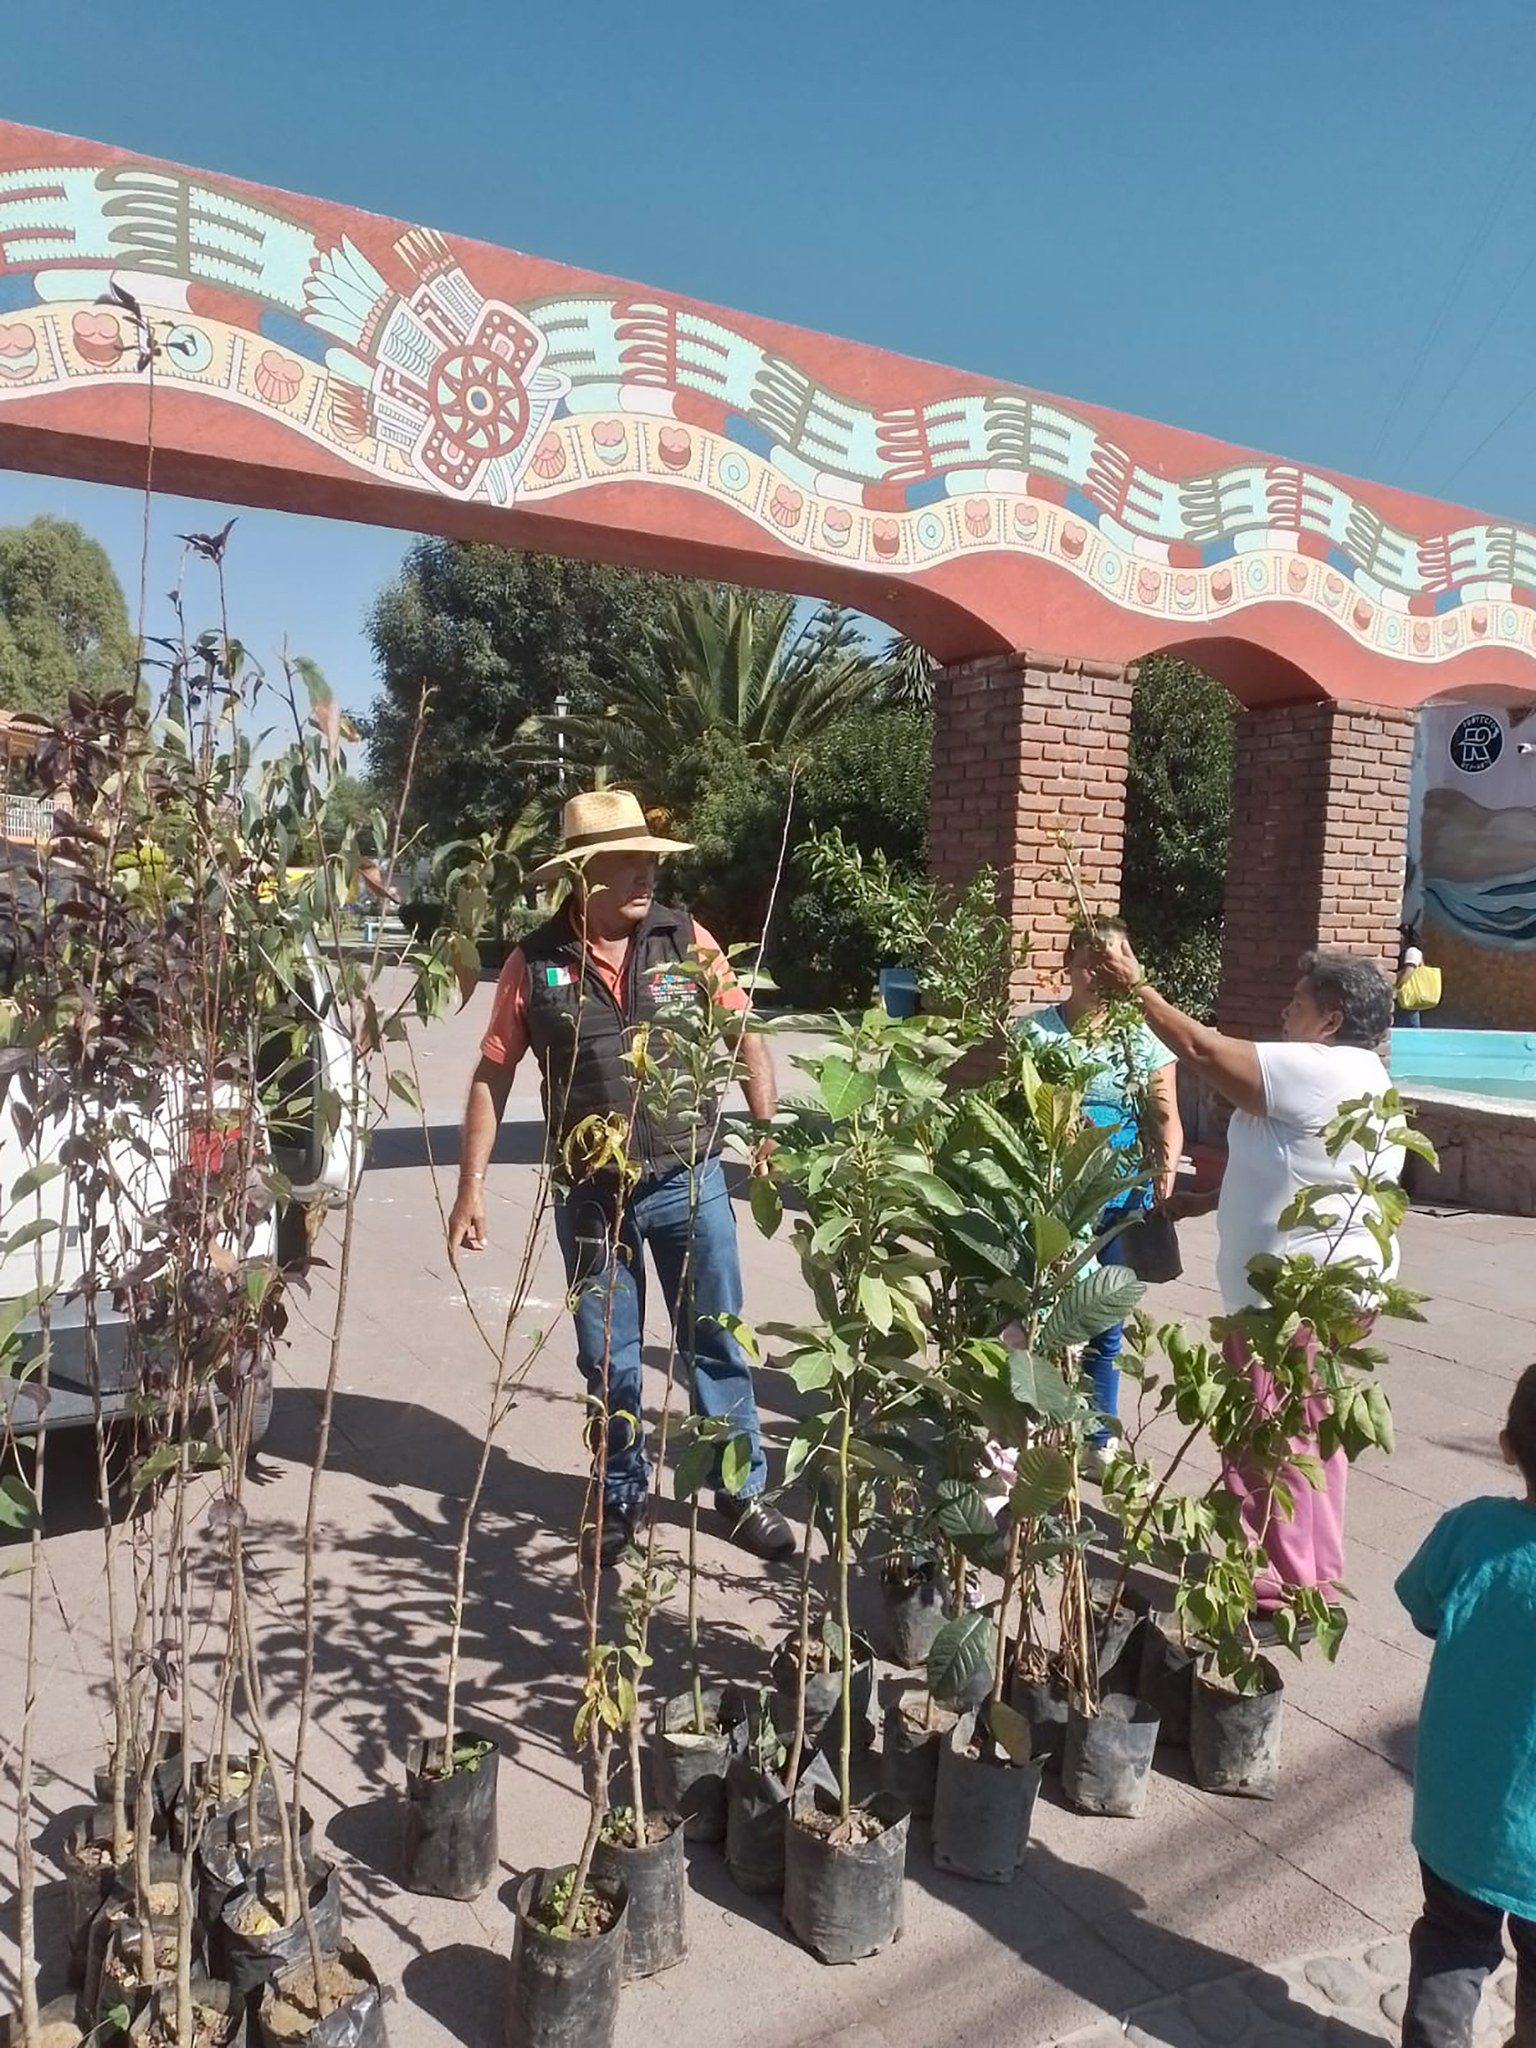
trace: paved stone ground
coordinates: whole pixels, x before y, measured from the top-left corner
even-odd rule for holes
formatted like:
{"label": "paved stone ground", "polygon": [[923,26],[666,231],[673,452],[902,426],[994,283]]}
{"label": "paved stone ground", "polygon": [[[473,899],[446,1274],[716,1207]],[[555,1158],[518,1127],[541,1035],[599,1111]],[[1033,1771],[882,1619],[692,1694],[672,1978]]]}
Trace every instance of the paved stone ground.
{"label": "paved stone ground", "polygon": [[[1062,2037],[1056,2048],[1113,2048],[1128,2041],[1140,2048],[1320,2048],[1377,2040],[1398,2041],[1405,2002],[1408,1956],[1406,1939],[1389,1939],[1354,1954],[1304,1958],[1270,1971],[1247,1970],[1135,2008],[1122,2018],[1097,2021]],[[1502,2042],[1513,2024],[1514,1966],[1508,1962],[1487,1988],[1477,2028],[1477,2048]]]}
{"label": "paved stone ground", "polygon": [[[1393,1574],[1445,1505],[1508,1485],[1493,1444],[1512,1379],[1536,1351],[1536,1224],[1472,1216],[1415,1215],[1406,1227],[1405,1273],[1432,1296],[1425,1323],[1389,1332],[1398,1454],[1359,1467],[1351,1478],[1350,1569],[1357,1611],[1340,1663],[1291,1667],[1283,1787],[1272,1806],[1216,1799],[1195,1789],[1177,1758],[1161,1763],[1140,1823],[1073,1815],[1046,1786],[1024,1875],[1011,1887],[974,1886],[934,1871],[921,1830],[911,1842],[905,1939],[857,1969],[824,1970],[784,1937],[772,1909],[735,1892],[715,1850],[692,1852],[688,1964],[625,1994],[618,2048],[727,2041],[748,2047],[1033,2048],[1122,2020],[1171,2048],[1221,2004],[1276,2041],[1315,2038],[1361,2043],[1381,2037],[1381,1946],[1403,1936],[1416,1908],[1416,1871],[1407,1842],[1408,1770],[1426,1654],[1390,1595]],[[464,1018],[432,1028],[419,1042],[429,1136],[402,1114],[381,1134],[363,1189],[330,1467],[323,1485],[317,1719],[308,1746],[306,1798],[344,1874],[350,1929],[398,1994],[388,2021],[395,2048],[498,2044],[513,1881],[527,1866],[569,1859],[579,1838],[579,1774],[569,1748],[581,1639],[569,1572],[581,1494],[578,1393],[557,1260],[546,1243],[535,1274],[536,1315],[552,1332],[493,1458],[468,1589],[464,1706],[502,1733],[501,1880],[469,1906],[415,1898],[399,1886],[400,1763],[407,1740],[439,1716],[451,1540],[484,1416],[489,1360],[443,1254],[428,1151],[450,1196],[459,1111],[488,987]],[[106,1740],[102,1542],[62,1455],[51,1487],[38,1723],[45,1941],[58,1916],[57,1850]],[[277,1740],[293,1729],[300,1580],[297,1546],[331,1302],[324,1274],[296,1317],[270,1441],[251,1491],[252,1571]],[[764,1641],[785,1625],[791,1588],[708,1536],[703,1604],[713,1666],[727,1677],[761,1673]],[[472,1268],[473,1307],[498,1333],[532,1198],[537,1092],[520,1076],[491,1179],[493,1250]],[[801,1294],[790,1248],[760,1239],[742,1212],[749,1314],[761,1323],[795,1312]],[[25,1580],[0,1578],[0,1751],[8,1754],[21,1716]],[[1187,1279],[1159,1294],[1165,1312],[1201,1316],[1213,1309],[1208,1227],[1189,1230]],[[1336,2002],[1291,1960],[1328,1955],[1361,1972],[1365,1993]],[[793,1392],[767,1372],[760,1391],[769,1438],[781,1442],[792,1425]],[[656,1630],[661,1676],[678,1671],[682,1616],[669,1610]],[[14,1991],[14,1950],[0,1948],[0,2004]],[[654,1358],[663,1357],[663,1320],[653,1303]],[[7,1860],[15,1815],[0,1814]]]}

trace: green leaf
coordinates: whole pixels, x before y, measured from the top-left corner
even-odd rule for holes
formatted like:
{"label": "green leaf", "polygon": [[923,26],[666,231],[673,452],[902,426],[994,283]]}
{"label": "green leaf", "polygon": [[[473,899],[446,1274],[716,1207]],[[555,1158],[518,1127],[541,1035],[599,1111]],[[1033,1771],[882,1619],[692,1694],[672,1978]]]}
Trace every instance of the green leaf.
{"label": "green leaf", "polygon": [[708,1319],[714,1322],[741,1347],[754,1364],[761,1364],[760,1348],[756,1334],[752,1327],[740,1317],[726,1311],[718,1311]]}
{"label": "green leaf", "polygon": [[995,1658],[996,1632],[988,1614],[969,1611],[948,1621],[936,1637],[927,1662],[928,1688],[940,1704],[959,1706],[981,1673],[989,1670]]}
{"label": "green leaf", "polygon": [[993,1738],[1013,1763],[1022,1766],[1031,1762],[1032,1748],[1030,1725],[1026,1717],[1004,1701],[994,1698],[987,1707],[987,1723]]}
{"label": "green leaf", "polygon": [[952,1217],[962,1213],[965,1206],[963,1199],[948,1183],[937,1175],[926,1171],[903,1171],[901,1177],[904,1189],[916,1193],[927,1206],[942,1215]]}
{"label": "green leaf", "polygon": [[859,1279],[858,1290],[859,1306],[871,1325],[882,1335],[890,1333],[895,1315],[895,1308],[890,1289],[878,1275],[866,1273]]}
{"label": "green leaf", "polygon": [[133,1470],[131,1480],[131,1492],[135,1497],[146,1487],[162,1476],[174,1470],[178,1463],[178,1446],[171,1443],[160,1443]]}
{"label": "green leaf", "polygon": [[1075,1467],[1070,1453],[1057,1447],[1037,1444],[1021,1450],[1017,1454],[1014,1485],[1010,1493],[1010,1505],[1015,1515],[1022,1519],[1031,1519],[1049,1512],[1061,1503],[1071,1490]]}
{"label": "green leaf", "polygon": [[420,1096],[413,1075],[399,1068],[390,1071],[388,1081],[389,1093],[400,1099],[409,1107],[420,1114],[422,1107]]}
{"label": "green leaf", "polygon": [[873,1472],[878,1476],[900,1482],[910,1479],[909,1463],[898,1452],[883,1444],[857,1440],[849,1446],[850,1463],[857,1468]]}
{"label": "green leaf", "polygon": [[44,1290],[32,1289],[0,1304],[0,1346],[7,1344],[24,1318],[35,1311],[43,1298]]}
{"label": "green leaf", "polygon": [[1070,1232],[1060,1218],[1047,1211],[1039,1211],[1032,1220],[1032,1239],[1037,1264],[1042,1270],[1052,1265],[1070,1250],[1073,1240]]}
{"label": "green leaf", "polygon": [[979,1210],[968,1209],[959,1216],[946,1220],[943,1226],[945,1236],[958,1244],[983,1264],[999,1274],[1013,1276],[1017,1262],[1017,1248],[1008,1235]]}
{"label": "green leaf", "polygon": [[732,1495],[739,1495],[750,1477],[752,1458],[750,1439],[744,1434],[732,1435],[725,1445],[721,1455],[721,1490]]}
{"label": "green leaf", "polygon": [[714,1467],[717,1446],[709,1440],[695,1438],[686,1443],[677,1458],[674,1476],[674,1496],[679,1499],[690,1499],[706,1484]]}
{"label": "green leaf", "polygon": [[811,1236],[810,1247],[813,1254],[819,1257],[824,1257],[835,1251],[854,1228],[853,1218],[843,1211],[835,1211],[818,1224]]}
{"label": "green leaf", "polygon": [[826,1386],[830,1383],[839,1362],[834,1354],[825,1350],[804,1352],[792,1360],[787,1367],[790,1378],[801,1392],[811,1392]]}
{"label": "green leaf", "polygon": [[941,1480],[936,1490],[932,1521],[941,1533],[953,1539],[970,1535],[996,1535],[995,1525],[979,1487],[971,1481],[955,1478]]}
{"label": "green leaf", "polygon": [[818,1079],[821,1097],[828,1114],[836,1121],[848,1120],[872,1101],[877,1091],[877,1080],[873,1074],[854,1068],[849,1062],[834,1054],[826,1057],[822,1062]]}
{"label": "green leaf", "polygon": [[0,1256],[8,1257],[60,1228],[56,1221],[44,1218],[31,1221],[15,1232],[6,1234],[0,1242]]}
{"label": "green leaf", "polygon": [[1100,1267],[1079,1275],[1053,1307],[1040,1336],[1040,1350],[1050,1355],[1082,1344],[1127,1318],[1145,1293],[1144,1285],[1126,1268]]}
{"label": "green leaf", "polygon": [[768,1237],[775,1235],[783,1219],[783,1200],[777,1185],[767,1174],[757,1174],[751,1180],[749,1186],[749,1205],[753,1218],[762,1234]]}
{"label": "green leaf", "polygon": [[0,1480],[0,1526],[23,1532],[35,1527],[39,1518],[35,1493],[17,1476],[8,1476]]}
{"label": "green leaf", "polygon": [[10,1192],[12,1201],[20,1202],[47,1184],[65,1170],[60,1162],[51,1160],[37,1163],[25,1170],[13,1184]]}
{"label": "green leaf", "polygon": [[1021,1350],[1009,1352],[1009,1383],[1013,1397],[1045,1421],[1064,1421],[1074,1413],[1076,1397],[1062,1374],[1050,1361]]}

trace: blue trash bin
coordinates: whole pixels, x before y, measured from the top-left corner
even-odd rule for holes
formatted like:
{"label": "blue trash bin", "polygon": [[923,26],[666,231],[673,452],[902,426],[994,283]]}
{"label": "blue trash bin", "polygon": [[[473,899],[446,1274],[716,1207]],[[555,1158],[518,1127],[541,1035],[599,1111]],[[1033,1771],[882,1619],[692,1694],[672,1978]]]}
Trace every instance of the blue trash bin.
{"label": "blue trash bin", "polygon": [[879,991],[886,1013],[893,1018],[910,1018],[918,1013],[918,978],[915,970],[901,966],[885,966],[879,970]]}

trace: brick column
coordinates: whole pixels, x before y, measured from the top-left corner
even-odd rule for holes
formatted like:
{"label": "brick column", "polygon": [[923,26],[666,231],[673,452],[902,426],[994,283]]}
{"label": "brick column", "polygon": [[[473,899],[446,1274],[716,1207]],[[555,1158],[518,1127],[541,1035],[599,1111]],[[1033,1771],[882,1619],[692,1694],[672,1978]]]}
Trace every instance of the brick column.
{"label": "brick column", "polygon": [[1063,943],[1073,917],[1072,895],[1063,880],[1058,825],[1070,834],[1087,899],[1094,908],[1111,913],[1119,907],[1133,669],[1022,652],[960,664],[937,673],[929,867],[942,882],[961,885],[983,864],[997,870],[1001,900],[1017,931],[1030,933],[1032,963],[1016,980],[1015,994],[1022,1003],[1059,990]]}
{"label": "brick column", "polygon": [[1224,912],[1223,970],[1219,1017],[1222,1028],[1249,1037],[1273,1037],[1302,952],[1320,946],[1378,957],[1389,974],[1395,970],[1404,876],[1409,788],[1415,724],[1414,713],[1351,703],[1320,702],[1244,711],[1237,722],[1231,843]]}

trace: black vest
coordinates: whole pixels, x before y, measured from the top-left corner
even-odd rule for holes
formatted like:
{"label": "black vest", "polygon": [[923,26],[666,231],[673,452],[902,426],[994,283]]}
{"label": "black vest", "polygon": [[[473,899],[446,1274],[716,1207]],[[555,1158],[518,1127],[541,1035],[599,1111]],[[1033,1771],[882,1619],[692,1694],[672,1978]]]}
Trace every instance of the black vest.
{"label": "black vest", "polygon": [[[521,943],[528,972],[527,1039],[539,1065],[552,1158],[558,1159],[567,1136],[589,1116],[617,1116],[630,1121],[630,1154],[646,1168],[661,1170],[720,1150],[718,1099],[713,1097],[664,1116],[647,1110],[632,1069],[623,1061],[639,1027],[655,1016],[662,1005],[673,1008],[690,987],[686,977],[669,988],[666,968],[690,960],[694,941],[693,919],[685,910],[654,903],[632,938],[621,1004],[616,1003],[606,982],[585,956],[577,933],[563,909]],[[652,1053],[666,1065],[667,1048],[659,1036]]]}

